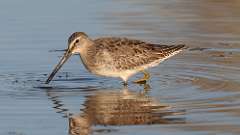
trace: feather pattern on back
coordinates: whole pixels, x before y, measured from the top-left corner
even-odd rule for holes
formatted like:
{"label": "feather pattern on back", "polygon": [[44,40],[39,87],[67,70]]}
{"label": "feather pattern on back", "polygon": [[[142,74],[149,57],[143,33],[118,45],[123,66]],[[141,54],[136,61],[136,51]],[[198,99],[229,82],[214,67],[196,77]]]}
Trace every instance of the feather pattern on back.
{"label": "feather pattern on back", "polygon": [[91,63],[100,66],[104,66],[110,68],[108,69],[117,70],[135,70],[137,69],[142,70],[148,67],[154,66],[159,63],[163,60],[180,51],[185,45],[163,45],[147,43],[142,41],[138,40],[123,38],[115,38],[112,37],[108,38],[101,38],[94,40],[94,47],[90,49],[89,50],[89,57],[91,55],[94,63]]}

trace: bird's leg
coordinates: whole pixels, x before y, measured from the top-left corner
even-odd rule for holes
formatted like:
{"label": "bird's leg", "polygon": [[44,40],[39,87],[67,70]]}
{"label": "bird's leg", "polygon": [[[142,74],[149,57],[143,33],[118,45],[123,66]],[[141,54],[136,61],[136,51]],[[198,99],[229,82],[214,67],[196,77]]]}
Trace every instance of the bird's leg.
{"label": "bird's leg", "polygon": [[140,93],[144,95],[148,94],[148,92],[149,92],[151,88],[149,84],[146,83],[141,85],[143,85],[143,90],[140,91]]}
{"label": "bird's leg", "polygon": [[144,86],[144,92],[147,93],[151,88],[149,84],[145,83]]}
{"label": "bird's leg", "polygon": [[143,70],[142,73],[143,71],[144,77],[143,78],[133,81],[135,83],[142,84],[146,84],[147,80],[150,78],[150,74],[146,71]]}
{"label": "bird's leg", "polygon": [[127,81],[124,81],[122,82],[124,86],[125,87],[129,86],[128,85]]}

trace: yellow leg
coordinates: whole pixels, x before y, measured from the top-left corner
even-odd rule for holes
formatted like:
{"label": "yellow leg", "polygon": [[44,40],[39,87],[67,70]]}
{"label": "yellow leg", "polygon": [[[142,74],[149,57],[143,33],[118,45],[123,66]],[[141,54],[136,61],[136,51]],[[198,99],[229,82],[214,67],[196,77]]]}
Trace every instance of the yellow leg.
{"label": "yellow leg", "polygon": [[141,84],[145,84],[150,77],[150,74],[148,72],[144,71],[142,71],[144,75],[144,77],[140,79],[133,81],[135,83]]}

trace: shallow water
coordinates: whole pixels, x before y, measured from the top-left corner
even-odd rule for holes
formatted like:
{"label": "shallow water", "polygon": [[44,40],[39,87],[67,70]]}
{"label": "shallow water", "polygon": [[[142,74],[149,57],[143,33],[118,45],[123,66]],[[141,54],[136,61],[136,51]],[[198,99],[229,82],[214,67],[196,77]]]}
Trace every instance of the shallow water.
{"label": "shallow water", "polygon": [[[7,135],[36,135],[97,134],[148,134],[153,135],[158,134],[179,135],[240,134],[240,61],[240,14],[239,1],[235,0],[200,0],[196,1],[184,0],[154,1],[132,0],[114,1],[110,0],[100,1],[95,0],[83,1],[34,1],[27,0],[23,1],[0,1],[1,30],[0,35],[0,85],[0,134]],[[78,56],[73,56],[63,67],[51,84],[47,85],[43,83],[52,69],[64,52],[54,50],[61,50],[66,48],[67,38],[73,31],[84,31],[92,37],[107,36],[122,36],[150,41],[154,43],[171,44],[183,43],[188,45],[189,49],[176,56],[149,70],[152,76],[147,86],[141,86],[130,83],[128,88],[123,87],[120,80],[95,76],[86,71],[80,61]],[[138,74],[130,79],[134,80],[142,75]]]}

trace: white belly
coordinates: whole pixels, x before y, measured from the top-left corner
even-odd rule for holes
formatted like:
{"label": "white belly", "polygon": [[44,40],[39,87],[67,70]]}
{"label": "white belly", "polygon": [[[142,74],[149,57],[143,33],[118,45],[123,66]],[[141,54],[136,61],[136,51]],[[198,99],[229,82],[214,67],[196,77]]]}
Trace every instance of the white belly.
{"label": "white belly", "polygon": [[121,71],[113,70],[99,69],[101,70],[96,70],[91,73],[93,73],[97,75],[99,75],[109,77],[116,77],[120,78],[124,81],[127,81],[129,77],[130,77],[138,72],[137,70],[129,70]]}

